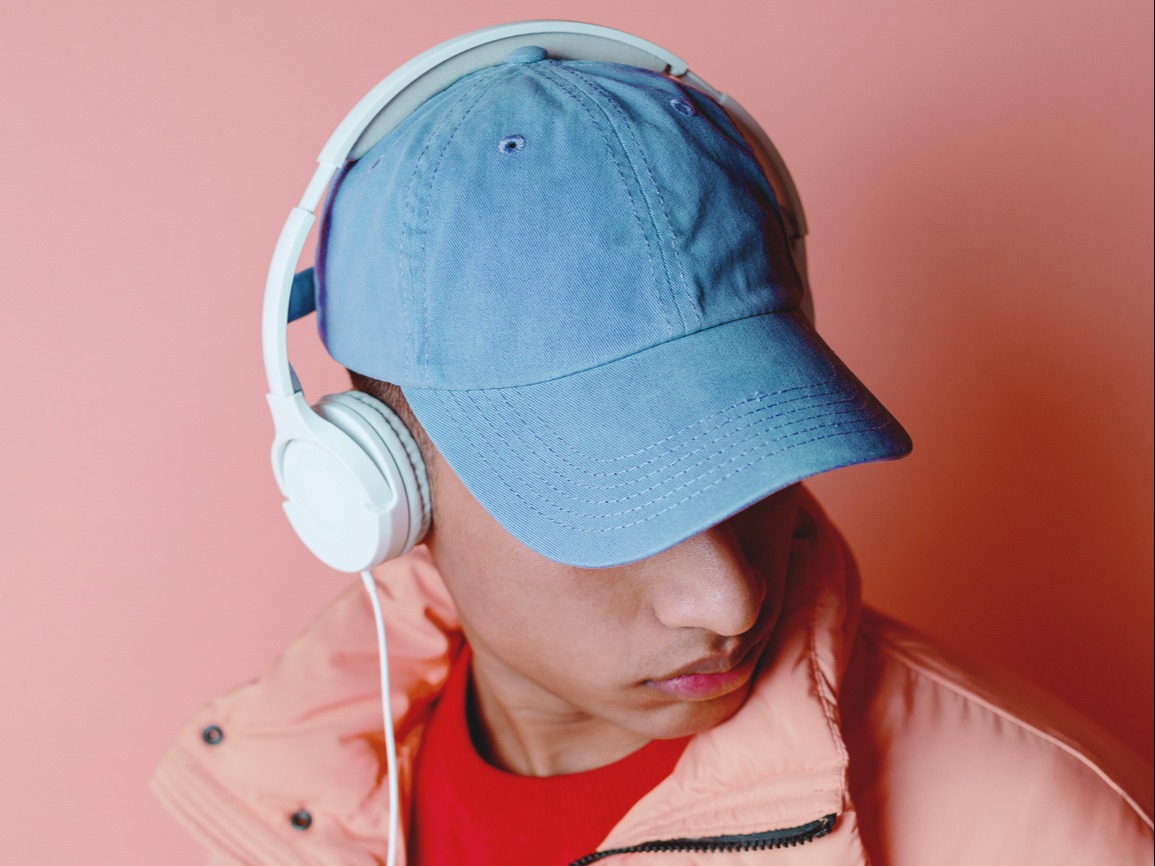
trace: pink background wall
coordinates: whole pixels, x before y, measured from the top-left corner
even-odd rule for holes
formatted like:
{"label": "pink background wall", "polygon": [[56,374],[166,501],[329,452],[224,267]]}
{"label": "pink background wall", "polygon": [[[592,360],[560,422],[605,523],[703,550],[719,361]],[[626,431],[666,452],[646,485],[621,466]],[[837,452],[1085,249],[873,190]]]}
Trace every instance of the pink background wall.
{"label": "pink background wall", "polygon": [[[977,657],[1001,660],[1083,710],[1150,760],[1152,708],[1152,233],[1151,5],[1137,0],[972,0],[966,3],[568,2],[150,2],[6,4],[0,78],[5,81],[4,296],[0,358],[5,375],[0,632],[0,862],[25,865],[200,863],[196,848],[153,804],[144,781],[170,735],[201,702],[259,671],[345,582],[306,556],[281,516],[265,457],[268,441],[257,327],[264,270],[282,220],[305,186],[315,154],[346,109],[391,68],[431,44],[475,27],[526,17],[578,18],[633,30],[687,57],[696,71],[739,97],[770,131],[794,171],[808,209],[819,323],[830,342],[912,430],[917,451],[907,462],[847,470],[813,484],[858,549],[870,600]],[[315,396],[341,380],[317,359],[307,380]]]}

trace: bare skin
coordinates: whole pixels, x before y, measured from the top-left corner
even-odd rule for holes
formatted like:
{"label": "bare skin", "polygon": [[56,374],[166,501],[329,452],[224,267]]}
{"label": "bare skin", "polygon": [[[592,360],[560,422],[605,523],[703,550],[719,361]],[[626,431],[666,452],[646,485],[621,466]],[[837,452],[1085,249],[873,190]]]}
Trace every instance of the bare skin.
{"label": "bare skin", "polygon": [[758,659],[777,621],[798,499],[798,486],[785,489],[719,525],[650,558],[616,568],[586,569],[563,565],[535,553],[508,534],[469,493],[440,454],[431,448],[427,458],[434,494],[434,522],[426,543],[454,598],[473,654],[473,687],[481,749],[492,764],[520,775],[545,776],[585,771],[619,760],[654,739],[678,737],[705,731],[730,717],[746,698]]}

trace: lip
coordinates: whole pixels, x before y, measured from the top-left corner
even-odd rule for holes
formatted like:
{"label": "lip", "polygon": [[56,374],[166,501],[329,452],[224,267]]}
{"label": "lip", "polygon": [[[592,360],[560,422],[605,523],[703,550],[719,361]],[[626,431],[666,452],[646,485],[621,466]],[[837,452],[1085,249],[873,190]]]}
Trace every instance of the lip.
{"label": "lip", "polygon": [[670,697],[681,700],[698,701],[711,700],[723,696],[740,688],[749,680],[760,657],[759,649],[764,642],[760,640],[748,646],[741,655],[712,657],[688,665],[665,678],[647,680],[645,684]]}

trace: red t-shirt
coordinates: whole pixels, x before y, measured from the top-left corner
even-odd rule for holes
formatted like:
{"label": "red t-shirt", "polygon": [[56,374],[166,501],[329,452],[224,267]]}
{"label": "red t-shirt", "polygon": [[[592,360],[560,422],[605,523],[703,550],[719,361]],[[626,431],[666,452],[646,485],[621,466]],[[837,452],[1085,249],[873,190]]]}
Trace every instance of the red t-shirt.
{"label": "red t-shirt", "polygon": [[497,769],[481,758],[472,742],[467,715],[467,696],[471,653],[466,649],[455,663],[428,726],[417,759],[409,850],[410,866],[563,866],[592,852],[631,806],[670,773],[690,739],[656,740],[616,763],[585,772],[548,777],[520,776]]}

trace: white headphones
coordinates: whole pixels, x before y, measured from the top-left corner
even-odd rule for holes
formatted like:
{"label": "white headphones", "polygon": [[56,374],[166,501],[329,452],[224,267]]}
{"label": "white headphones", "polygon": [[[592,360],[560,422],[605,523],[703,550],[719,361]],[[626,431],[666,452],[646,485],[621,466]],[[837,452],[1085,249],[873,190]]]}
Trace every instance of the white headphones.
{"label": "white headphones", "polygon": [[664,73],[715,98],[754,149],[779,202],[797,270],[804,282],[804,307],[812,319],[804,243],[806,227],[802,206],[788,171],[766,134],[739,104],[689,71],[686,62],[652,43],[623,32],[589,24],[560,21],[528,21],[479,30],[442,43],[403,65],[372,89],[340,124],[318,156],[319,165],[301,200],[290,213],[279,238],[268,273],[262,324],[264,363],[269,386],[268,401],[276,429],[271,459],[288,519],[308,548],[330,567],[345,572],[362,572],[409,551],[427,531],[430,517],[428,480],[415,440],[394,412],[377,400],[356,390],[327,396],[310,408],[288,359],[287,342],[290,302],[312,288],[311,278],[303,274],[294,298],[294,274],[325,189],[347,161],[359,158],[430,97],[466,73],[500,63],[512,49],[525,45],[542,46],[552,58],[624,63]]}

